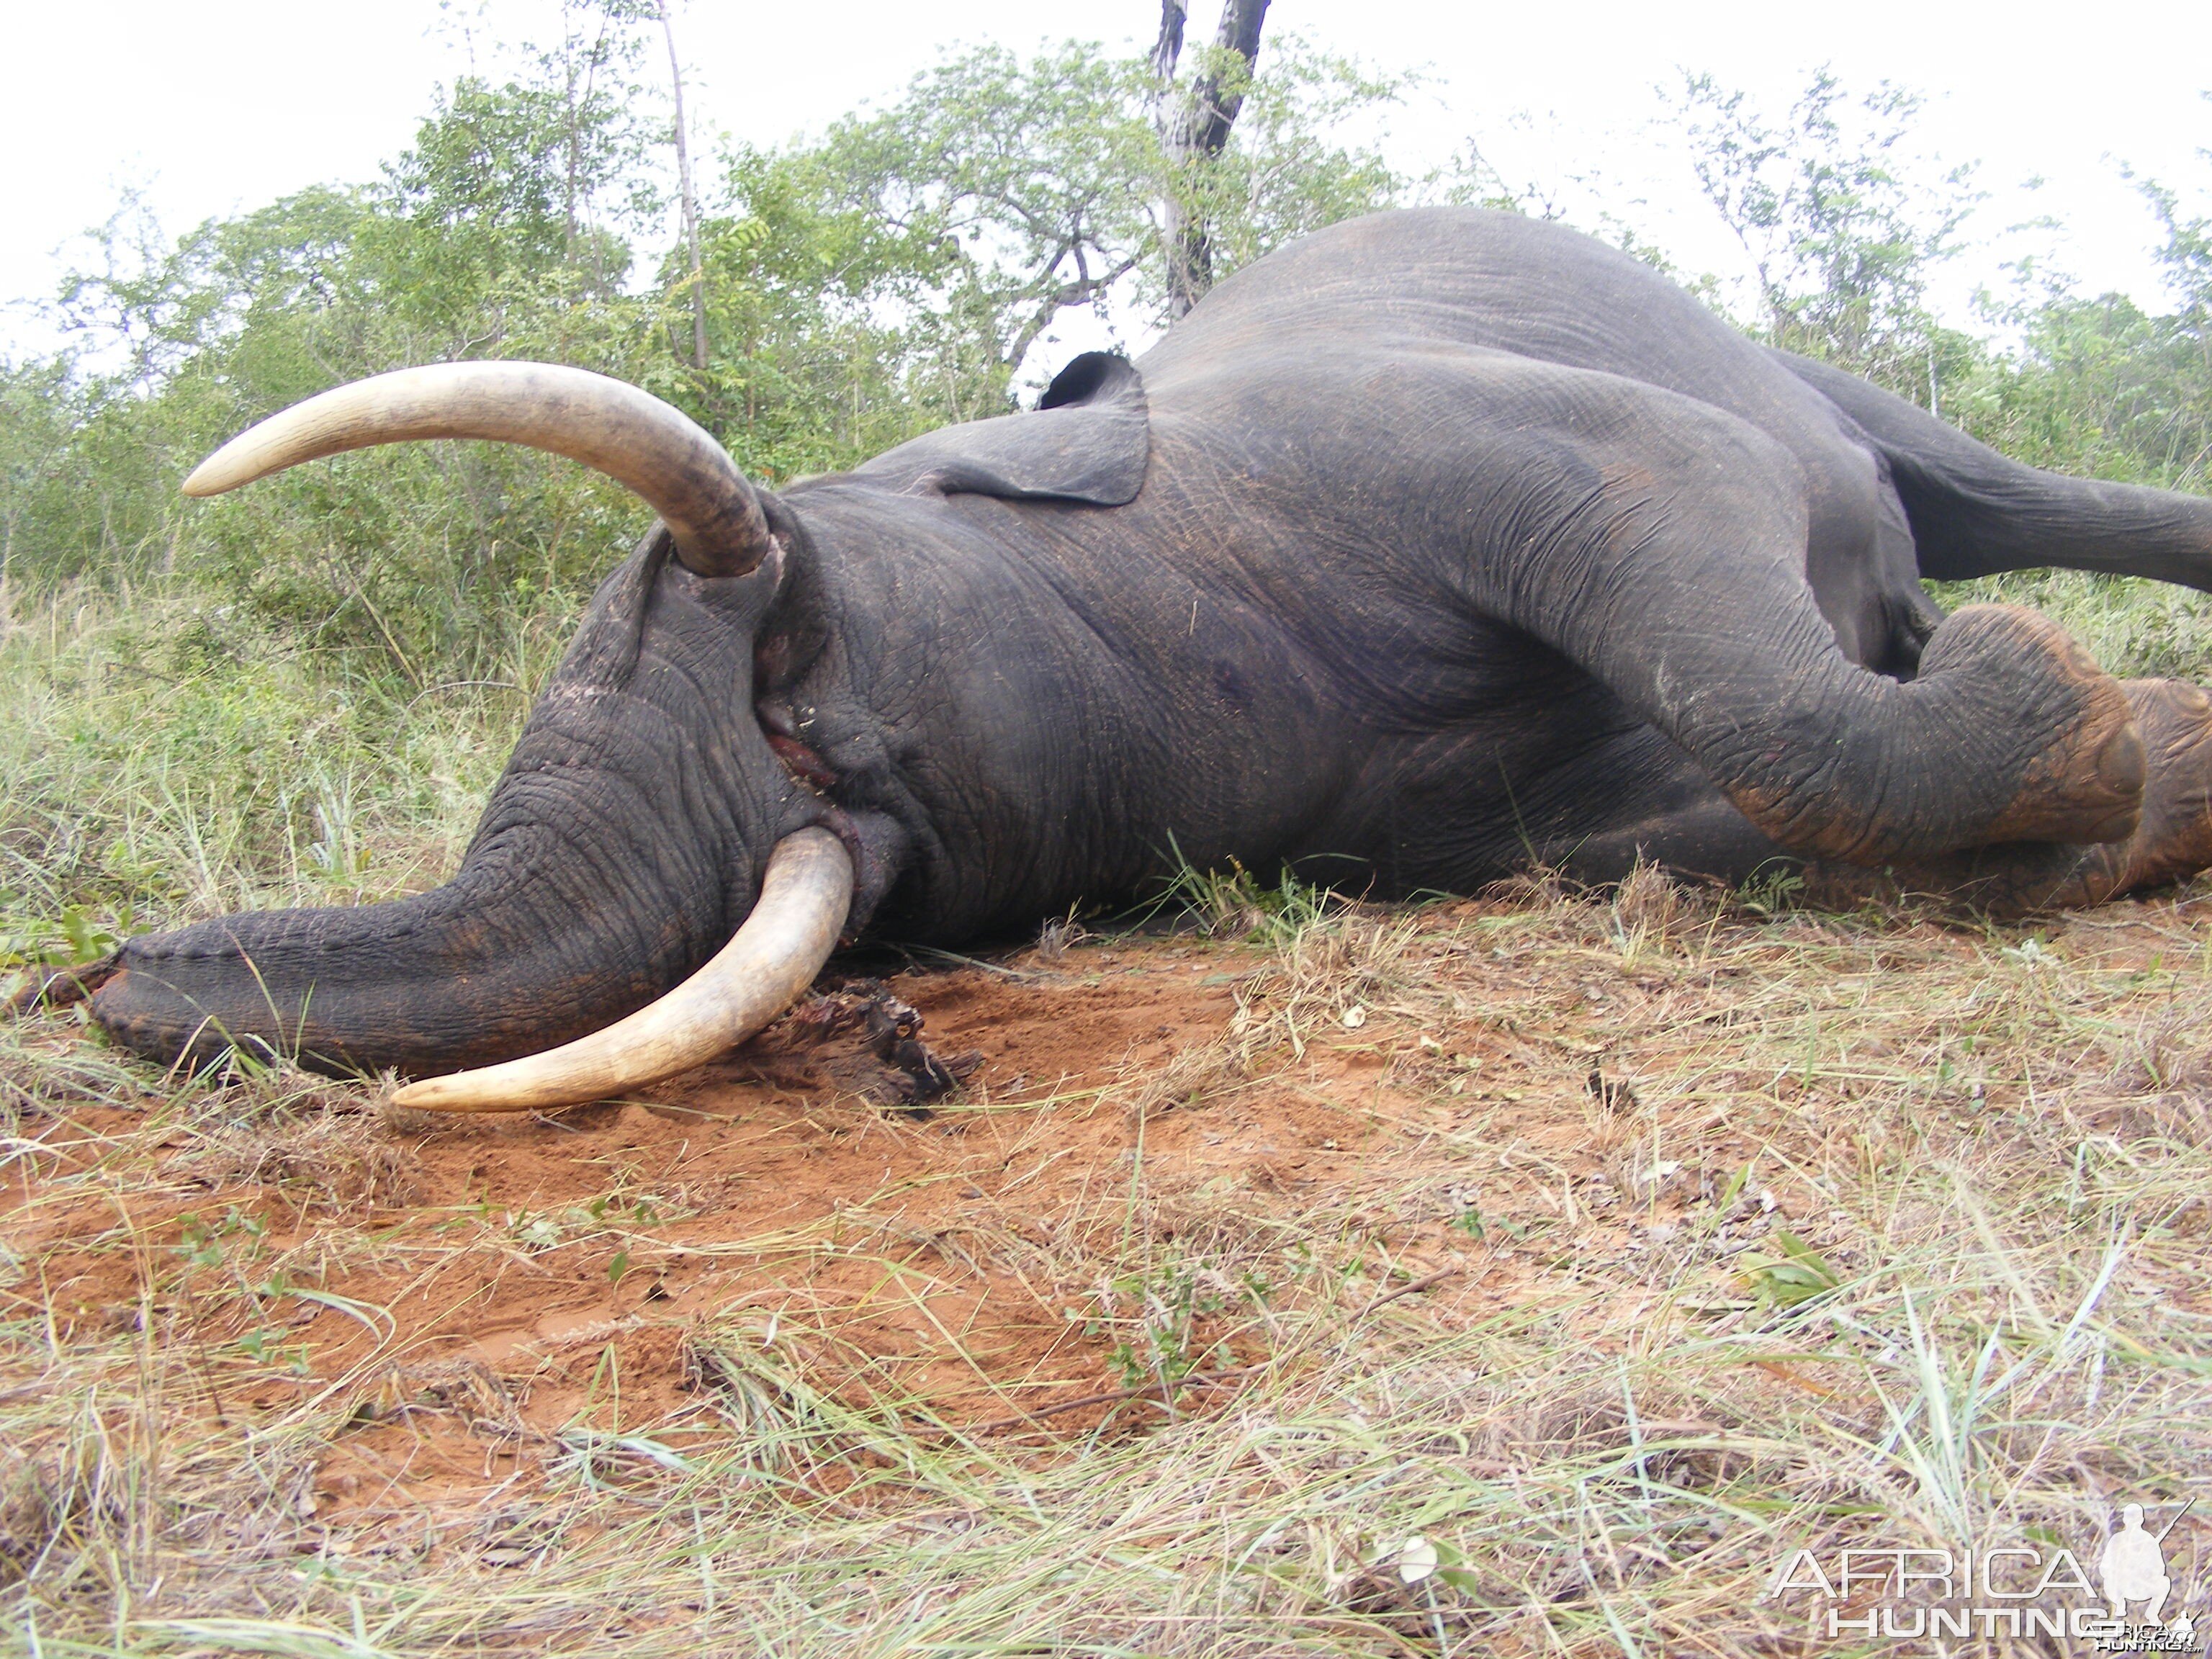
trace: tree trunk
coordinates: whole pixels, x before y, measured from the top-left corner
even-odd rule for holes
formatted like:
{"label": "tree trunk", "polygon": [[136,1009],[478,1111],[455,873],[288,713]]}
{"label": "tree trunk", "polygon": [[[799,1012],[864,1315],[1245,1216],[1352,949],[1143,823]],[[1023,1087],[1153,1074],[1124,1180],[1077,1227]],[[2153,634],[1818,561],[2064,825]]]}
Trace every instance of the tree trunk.
{"label": "tree trunk", "polygon": [[1256,60],[1268,0],[1224,0],[1215,41],[1215,56],[1194,78],[1187,94],[1178,96],[1172,80],[1181,52],[1188,9],[1186,0],[1163,0],[1162,26],[1151,61],[1158,88],[1155,118],[1170,173],[1161,213],[1169,287],[1168,310],[1170,321],[1188,313],[1213,281],[1213,248],[1203,204],[1194,201],[1203,171],[1225,148]]}
{"label": "tree trunk", "polygon": [[704,372],[708,363],[708,341],[702,247],[689,152],[679,57],[677,51],[667,0],[658,0],[658,9],[668,49],[673,94],[675,147],[678,166],[682,216],[689,250],[693,318],[693,367]]}
{"label": "tree trunk", "polygon": [[576,102],[575,71],[573,61],[566,65],[566,131],[567,145],[564,210],[564,262],[573,267],[575,262],[578,227],[577,199],[580,167],[580,137]]}

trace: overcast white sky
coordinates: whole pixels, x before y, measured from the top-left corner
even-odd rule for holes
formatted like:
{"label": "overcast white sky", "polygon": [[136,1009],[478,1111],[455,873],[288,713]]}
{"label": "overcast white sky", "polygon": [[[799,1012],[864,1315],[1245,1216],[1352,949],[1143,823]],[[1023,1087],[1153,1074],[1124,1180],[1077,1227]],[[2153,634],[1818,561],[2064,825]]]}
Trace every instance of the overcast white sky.
{"label": "overcast white sky", "polygon": [[[2044,7],[1891,0],[1819,7],[1790,3],[1456,5],[1415,0],[1274,0],[1267,25],[1390,69],[1427,67],[1432,86],[1393,122],[1400,155],[1439,159],[1473,133],[1510,173],[1539,177],[1593,170],[1623,181],[1647,202],[1637,213],[1692,268],[1724,269],[1731,247],[1699,212],[1681,166],[1648,132],[1654,84],[1689,66],[1780,105],[1824,61],[1855,87],[1887,76],[1929,94],[1926,139],[1950,161],[1978,160],[1993,199],[1976,224],[1985,235],[2037,211],[2062,221],[2061,263],[2088,284],[2158,300],[2151,218],[2118,172],[2123,161],[2212,210],[2212,15],[2203,0]],[[362,180],[408,142],[436,82],[467,67],[456,20],[473,17],[478,40],[554,37],[553,0],[84,0],[65,6],[10,0],[0,11],[0,47],[12,71],[0,110],[1,302],[44,297],[126,186],[141,188],[169,234],[313,183]],[[1158,0],[1096,0],[1083,7],[1018,0],[855,0],[806,7],[678,0],[678,38],[693,80],[694,128],[770,143],[896,88],[950,44],[991,40],[1022,48],[1066,36],[1149,45]],[[35,349],[51,337],[20,304],[0,312],[0,349]],[[1215,0],[1193,0],[1193,34],[1210,37]],[[1986,259],[1960,272],[1954,290],[1995,274]]]}

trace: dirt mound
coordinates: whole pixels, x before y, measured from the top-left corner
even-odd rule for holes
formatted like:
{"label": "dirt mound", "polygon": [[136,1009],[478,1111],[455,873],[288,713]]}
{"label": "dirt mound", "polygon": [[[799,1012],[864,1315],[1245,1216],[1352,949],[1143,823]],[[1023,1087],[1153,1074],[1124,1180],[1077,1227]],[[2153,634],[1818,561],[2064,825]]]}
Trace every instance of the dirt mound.
{"label": "dirt mound", "polygon": [[[1303,1193],[1352,1186],[1392,1102],[1386,1048],[1349,1005],[1318,1015],[1337,1041],[1308,1049],[1296,1078],[1254,1076],[1233,1028],[1261,1017],[1249,987],[1266,971],[1257,952],[1146,941],[1076,951],[1060,965],[963,967],[897,978],[939,1051],[979,1048],[982,1062],[961,1095],[926,1108],[903,1103],[858,1034],[819,1036],[795,1020],[732,1059],[633,1100],[544,1117],[449,1119],[370,1110],[368,1092],[325,1090],[319,1108],[176,1139],[118,1214],[114,1194],[19,1178],[6,1224],[11,1249],[43,1264],[42,1295],[64,1339],[142,1330],[185,1349],[216,1420],[295,1408],[318,1389],[356,1395],[349,1428],[321,1463],[313,1502],[324,1515],[473,1499],[563,1453],[621,1460],[662,1455],[629,1431],[786,1409],[793,1395],[900,1410],[917,1426],[1081,1429],[1154,1395],[1164,1411],[1204,1404],[1206,1379],[1258,1356],[1231,1313],[1253,1287],[1130,1274],[1115,1248],[1137,1230],[1165,1261],[1182,1232],[1229,1229],[1266,1248],[1300,1223]],[[54,1173],[96,1158],[104,1137],[145,1127],[129,1114],[87,1108],[43,1135]]]}

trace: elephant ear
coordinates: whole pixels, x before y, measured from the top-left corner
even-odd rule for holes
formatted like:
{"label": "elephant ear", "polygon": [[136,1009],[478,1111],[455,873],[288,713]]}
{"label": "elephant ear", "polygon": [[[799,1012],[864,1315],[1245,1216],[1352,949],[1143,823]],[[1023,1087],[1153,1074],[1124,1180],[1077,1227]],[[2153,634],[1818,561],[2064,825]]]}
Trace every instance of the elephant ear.
{"label": "elephant ear", "polygon": [[1126,357],[1092,351],[1074,358],[1048,386],[1035,410],[946,428],[901,446],[858,468],[854,475],[908,493],[970,493],[1017,501],[1054,501],[1117,507],[1134,499],[1143,486],[1149,459],[1148,410],[1140,376]]}

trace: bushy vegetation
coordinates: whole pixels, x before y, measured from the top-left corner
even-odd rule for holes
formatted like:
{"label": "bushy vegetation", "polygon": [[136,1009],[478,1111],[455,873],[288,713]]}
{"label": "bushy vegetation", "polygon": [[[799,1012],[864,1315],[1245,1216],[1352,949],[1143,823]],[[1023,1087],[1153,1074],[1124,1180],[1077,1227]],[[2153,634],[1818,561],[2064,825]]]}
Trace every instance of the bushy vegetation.
{"label": "bushy vegetation", "polygon": [[[434,720],[448,748],[437,775],[479,781],[595,578],[642,525],[639,505],[595,475],[530,452],[489,446],[416,446],[343,457],[204,505],[178,495],[183,472],[230,434],[317,390],[400,366],[477,356],[541,358],[620,375],[686,408],[767,483],[848,465],[936,424],[1004,411],[1066,353],[1052,336],[1071,311],[1092,311],[1134,343],[1170,308],[1168,223],[1203,224],[1217,276],[1314,226],[1379,206],[1429,199],[1484,200],[1540,211],[1541,190],[1507,191],[1476,161],[1410,177],[1376,148],[1373,118],[1413,83],[1274,40],[1252,76],[1236,58],[1194,51],[1165,84],[1153,65],[1073,43],[1028,58],[991,46],[946,58],[893,100],[778,149],[728,148],[700,169],[696,271],[676,223],[653,9],[633,0],[571,0],[558,42],[438,88],[413,143],[368,183],[321,186],[164,241],[126,202],[56,302],[70,349],[0,366],[0,628],[4,626],[12,790],[0,813],[0,930],[17,956],[79,912],[118,927],[127,894],[167,915],[257,885],[310,890],[273,775],[334,728],[358,734],[337,765],[403,842],[450,845],[466,789],[424,799],[416,733]],[[2199,489],[2212,459],[2212,225],[2165,185],[2142,185],[2159,217],[2176,307],[2157,314],[2032,267],[2010,272],[1979,336],[1937,324],[1924,304],[1930,273],[1970,252],[1972,174],[1917,151],[1911,95],[1887,85],[1854,94],[1823,71],[1785,111],[1689,76],[1668,104],[1690,166],[1756,271],[1747,327],[1869,374],[2025,459],[2077,472]],[[2121,671],[2199,672],[2202,613],[2195,597],[2063,576],[2027,583]],[[1212,157],[1169,154],[1159,111],[1208,75],[1243,98],[1231,143]],[[238,860],[222,883],[142,854],[156,803],[192,800],[214,814],[192,833]],[[1607,232],[1663,265],[1667,257],[1608,213]],[[92,777],[59,762],[89,744],[103,757]]]}

